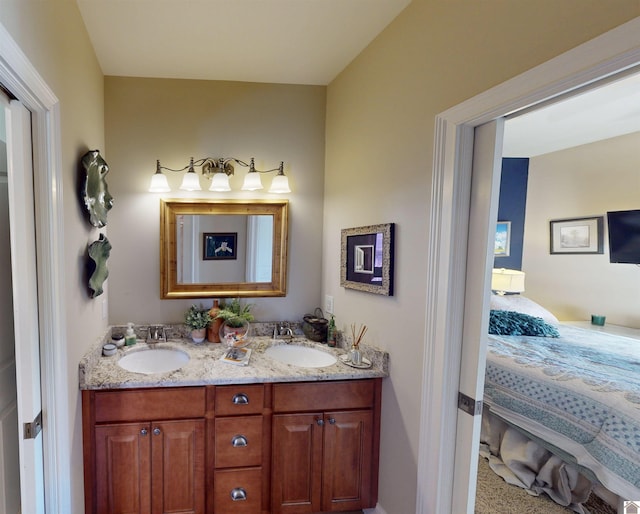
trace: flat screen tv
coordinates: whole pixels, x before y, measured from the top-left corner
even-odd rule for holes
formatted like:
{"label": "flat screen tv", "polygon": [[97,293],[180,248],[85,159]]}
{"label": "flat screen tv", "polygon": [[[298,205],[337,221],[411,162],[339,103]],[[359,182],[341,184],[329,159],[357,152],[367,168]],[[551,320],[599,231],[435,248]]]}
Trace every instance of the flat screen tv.
{"label": "flat screen tv", "polygon": [[607,216],[609,243],[610,263],[625,263],[640,264],[640,210],[627,210],[625,211],[619,211],[607,212]]}

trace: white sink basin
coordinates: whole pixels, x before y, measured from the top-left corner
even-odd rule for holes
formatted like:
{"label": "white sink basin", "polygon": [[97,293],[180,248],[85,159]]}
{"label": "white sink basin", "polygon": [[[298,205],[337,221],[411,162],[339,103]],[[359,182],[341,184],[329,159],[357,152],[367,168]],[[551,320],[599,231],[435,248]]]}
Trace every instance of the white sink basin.
{"label": "white sink basin", "polygon": [[265,352],[265,355],[280,362],[301,367],[316,368],[329,366],[334,364],[338,361],[334,356],[326,352],[305,346],[283,344],[269,347]]}
{"label": "white sink basin", "polygon": [[190,359],[189,355],[181,350],[162,348],[155,348],[136,351],[127,354],[118,360],[118,365],[128,371],[145,374],[162,373],[177,370],[186,364]]}

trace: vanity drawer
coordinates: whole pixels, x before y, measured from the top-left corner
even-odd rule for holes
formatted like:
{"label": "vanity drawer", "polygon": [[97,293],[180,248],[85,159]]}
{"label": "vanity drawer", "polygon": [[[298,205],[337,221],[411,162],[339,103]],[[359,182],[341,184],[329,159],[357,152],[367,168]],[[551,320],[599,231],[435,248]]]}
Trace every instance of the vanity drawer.
{"label": "vanity drawer", "polygon": [[261,384],[254,384],[250,385],[242,385],[220,386],[216,387],[215,392],[215,416],[257,414],[261,414],[264,406],[264,386]]}
{"label": "vanity drawer", "polygon": [[273,384],[273,412],[293,412],[316,411],[369,408],[373,406],[375,399],[375,380],[348,380],[335,382],[313,382],[278,384]]}
{"label": "vanity drawer", "polygon": [[166,420],[175,419],[200,418],[205,416],[205,387],[178,387],[176,388],[161,388],[137,390],[121,390],[97,391],[94,398],[95,412],[95,423],[109,422]]}
{"label": "vanity drawer", "polygon": [[217,514],[260,514],[262,505],[262,468],[250,468],[252,469],[232,470],[220,470],[215,472],[214,477],[214,512]]}
{"label": "vanity drawer", "polygon": [[246,416],[242,417],[217,418],[215,422],[215,468],[222,468],[252,466],[260,466],[262,462],[263,421],[262,416]]}

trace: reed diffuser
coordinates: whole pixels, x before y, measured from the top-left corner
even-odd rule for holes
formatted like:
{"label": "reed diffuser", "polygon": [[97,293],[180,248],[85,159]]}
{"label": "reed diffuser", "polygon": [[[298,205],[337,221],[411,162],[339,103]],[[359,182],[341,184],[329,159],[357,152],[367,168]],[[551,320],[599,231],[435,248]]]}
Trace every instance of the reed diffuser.
{"label": "reed diffuser", "polygon": [[367,330],[367,326],[362,324],[356,336],[356,329],[355,324],[351,324],[352,340],[353,340],[352,347],[350,353],[351,362],[355,365],[362,365],[362,354],[359,346]]}

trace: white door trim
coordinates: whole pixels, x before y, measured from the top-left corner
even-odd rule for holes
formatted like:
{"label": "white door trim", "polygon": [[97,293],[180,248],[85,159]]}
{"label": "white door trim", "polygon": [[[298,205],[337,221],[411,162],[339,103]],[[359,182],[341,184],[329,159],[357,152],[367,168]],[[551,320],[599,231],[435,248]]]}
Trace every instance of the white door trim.
{"label": "white door trim", "polygon": [[69,424],[70,414],[68,390],[66,320],[65,315],[63,207],[61,165],[61,146],[59,101],[37,72],[0,22],[0,81],[32,114],[34,181],[36,212],[36,223],[39,228],[36,242],[38,254],[48,258],[38,259],[40,311],[41,363],[42,383],[47,385],[42,390],[44,436],[45,508],[48,513],[71,512],[71,430]]}
{"label": "white door trim", "polygon": [[[428,263],[426,329],[421,408],[421,422],[419,439],[416,514],[440,514],[453,512],[453,492],[468,490],[468,473],[455,470],[456,452],[460,461],[470,461],[477,448],[473,447],[473,440],[456,439],[457,415],[457,397],[462,359],[462,336],[465,317],[465,279],[467,271],[466,252],[468,240],[468,217],[470,210],[470,189],[472,172],[473,134],[474,127],[572,91],[640,64],[640,16],[543,64],[450,109],[436,117],[435,131]],[[469,262],[469,269],[475,266],[478,274],[485,274],[484,263]],[[476,339],[480,345],[480,332]]]}

